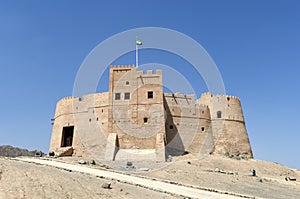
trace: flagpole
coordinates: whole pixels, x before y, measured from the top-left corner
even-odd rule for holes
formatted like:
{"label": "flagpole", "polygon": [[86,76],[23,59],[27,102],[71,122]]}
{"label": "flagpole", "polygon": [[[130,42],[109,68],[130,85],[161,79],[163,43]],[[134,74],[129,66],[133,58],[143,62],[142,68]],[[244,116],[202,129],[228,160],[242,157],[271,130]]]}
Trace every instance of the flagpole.
{"label": "flagpole", "polygon": [[141,44],[142,46],[142,41],[139,39],[138,38],[136,35],[136,67],[138,67],[138,49]]}
{"label": "flagpole", "polygon": [[138,67],[138,45],[136,43],[136,67]]}

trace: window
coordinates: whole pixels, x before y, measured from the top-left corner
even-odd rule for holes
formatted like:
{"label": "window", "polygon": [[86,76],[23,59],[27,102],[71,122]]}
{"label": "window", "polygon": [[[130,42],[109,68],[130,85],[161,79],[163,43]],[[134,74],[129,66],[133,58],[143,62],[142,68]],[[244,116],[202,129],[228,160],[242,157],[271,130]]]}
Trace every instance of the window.
{"label": "window", "polygon": [[173,125],[170,125],[169,128],[172,129],[173,129]]}
{"label": "window", "polygon": [[217,118],[221,118],[222,117],[222,113],[223,112],[219,111],[217,113]]}
{"label": "window", "polygon": [[203,131],[206,129],[203,127],[200,129]]}
{"label": "window", "polygon": [[153,91],[148,91],[148,99],[153,99]]}
{"label": "window", "polygon": [[148,118],[145,117],[144,120],[144,124],[147,124],[148,122]]}
{"label": "window", "polygon": [[126,85],[129,85],[129,81],[126,81]]}
{"label": "window", "polygon": [[120,100],[120,93],[115,93],[115,100]]}
{"label": "window", "polygon": [[126,100],[130,99],[130,93],[128,92],[126,92],[124,98]]}

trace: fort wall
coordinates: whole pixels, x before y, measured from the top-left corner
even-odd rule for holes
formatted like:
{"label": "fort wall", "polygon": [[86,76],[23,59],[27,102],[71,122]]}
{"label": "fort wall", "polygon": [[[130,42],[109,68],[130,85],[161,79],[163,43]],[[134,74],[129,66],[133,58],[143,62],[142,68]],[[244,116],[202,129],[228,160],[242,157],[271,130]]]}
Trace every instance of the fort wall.
{"label": "fort wall", "polygon": [[179,93],[172,94],[164,93],[166,119],[167,149],[168,154],[172,155],[176,155],[186,153],[184,152],[200,153],[200,151],[207,134],[211,133],[210,122],[210,112],[208,106],[196,104],[194,95],[187,95]]}
{"label": "fort wall", "polygon": [[92,154],[101,159],[114,160],[122,160],[135,157],[139,160],[143,157],[158,161],[164,161],[167,155],[179,155],[187,152],[202,155],[208,154],[212,152],[219,153],[245,154],[249,157],[253,157],[245,125],[240,99],[234,96],[216,95],[205,93],[196,101],[194,95],[189,95],[178,93],[163,93],[162,78],[162,70],[139,71],[133,66],[110,66],[110,75],[109,91],[105,92],[85,95],[81,98],[75,97],[66,97],[57,102],[50,145],[50,151],[56,151],[71,146],[75,156],[88,156]]}

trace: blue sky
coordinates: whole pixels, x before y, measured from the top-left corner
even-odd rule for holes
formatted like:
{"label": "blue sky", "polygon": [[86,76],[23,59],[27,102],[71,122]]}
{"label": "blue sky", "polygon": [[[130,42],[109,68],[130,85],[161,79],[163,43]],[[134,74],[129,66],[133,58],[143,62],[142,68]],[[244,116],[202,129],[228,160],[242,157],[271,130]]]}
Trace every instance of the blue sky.
{"label": "blue sky", "polygon": [[[300,131],[299,123],[300,99],[299,87],[300,83],[300,1],[230,1],[154,1],[110,1],[106,3],[99,1],[6,1],[2,0],[0,4],[0,76],[1,106],[0,145],[8,144],[29,149],[41,149],[47,152],[52,128],[50,119],[53,117],[56,103],[60,98],[71,95],[76,74],[81,64],[90,51],[102,41],[115,34],[129,29],[143,27],[164,27],[184,33],[201,44],[214,60],[220,71],[228,94],[241,97],[248,132],[255,158],[276,162],[292,167],[300,169],[299,149]],[[175,56],[170,56],[162,51],[140,51],[140,63],[164,63],[179,68],[186,63]],[[134,64],[134,54],[129,54],[115,61],[116,64]],[[205,92],[205,86],[199,84],[199,92]]]}

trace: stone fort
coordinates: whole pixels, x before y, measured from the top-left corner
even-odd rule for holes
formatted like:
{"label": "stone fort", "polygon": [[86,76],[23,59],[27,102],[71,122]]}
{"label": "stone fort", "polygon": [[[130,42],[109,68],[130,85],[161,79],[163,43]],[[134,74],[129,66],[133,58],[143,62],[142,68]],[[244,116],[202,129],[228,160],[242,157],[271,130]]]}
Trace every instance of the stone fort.
{"label": "stone fort", "polygon": [[54,152],[56,156],[66,156],[95,157],[102,160],[112,161],[145,160],[161,162],[166,161],[167,156],[177,156],[187,153],[191,153],[199,156],[208,154],[217,153],[238,155],[243,154],[249,158],[253,158],[252,152],[246,128],[240,101],[238,97],[223,95],[213,95],[209,93],[205,93],[197,100],[193,94],[169,93],[163,93],[162,74],[161,70],[140,71],[136,66],[110,66],[109,77],[109,88],[108,92],[89,94],[80,97],[66,97],[57,102],[49,151]]}

